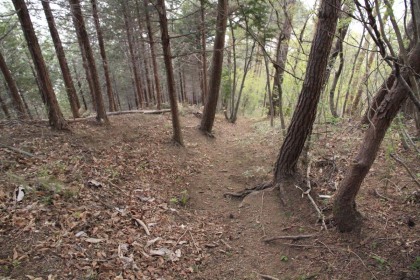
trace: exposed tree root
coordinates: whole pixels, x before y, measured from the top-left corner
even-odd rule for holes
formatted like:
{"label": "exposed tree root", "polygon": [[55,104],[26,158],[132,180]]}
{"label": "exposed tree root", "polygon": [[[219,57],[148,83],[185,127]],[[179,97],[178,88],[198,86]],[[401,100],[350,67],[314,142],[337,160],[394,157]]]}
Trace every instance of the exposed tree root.
{"label": "exposed tree root", "polygon": [[224,197],[230,197],[239,199],[243,199],[244,198],[250,194],[254,192],[260,191],[273,187],[273,183],[270,181],[268,182],[264,182],[256,186],[251,188],[247,188],[239,192],[235,193],[230,192],[224,194]]}
{"label": "exposed tree root", "polygon": [[277,240],[282,240],[286,239],[291,240],[298,240],[310,238],[317,236],[316,234],[313,234],[309,235],[305,235],[287,236],[277,236],[268,238],[261,240],[264,242],[271,242]]}

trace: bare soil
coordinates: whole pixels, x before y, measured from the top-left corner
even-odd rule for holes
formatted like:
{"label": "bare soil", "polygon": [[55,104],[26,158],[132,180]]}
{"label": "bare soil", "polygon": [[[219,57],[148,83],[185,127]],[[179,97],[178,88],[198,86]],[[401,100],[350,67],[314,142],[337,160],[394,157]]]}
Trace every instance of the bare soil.
{"label": "bare soil", "polygon": [[[363,230],[357,234],[341,234],[328,222],[328,230],[323,229],[314,208],[305,195],[288,211],[283,208],[277,190],[270,189],[252,194],[242,200],[225,197],[226,193],[239,191],[271,179],[272,169],[282,138],[277,128],[271,129],[266,120],[241,119],[234,126],[217,117],[214,131],[216,138],[206,138],[197,129],[199,121],[188,108],[181,119],[186,148],[175,146],[170,141],[172,129],[169,115],[121,115],[111,117],[111,128],[99,126],[90,121],[71,123],[71,132],[63,133],[50,130],[44,124],[7,122],[0,123],[0,144],[33,153],[33,158],[7,148],[0,148],[0,279],[420,279],[419,189],[405,169],[389,156],[390,152],[398,154],[414,174],[420,174],[419,159],[413,151],[405,151],[400,147],[397,133],[390,133],[376,162],[363,185],[358,198],[358,208],[364,216]],[[363,133],[354,123],[316,125],[310,156],[311,194],[328,219],[332,199],[320,199],[319,195],[333,195],[354,155]],[[262,240],[278,236],[309,236],[300,240],[284,239],[267,242]],[[14,192],[21,185],[25,190],[23,201],[15,202]]]}

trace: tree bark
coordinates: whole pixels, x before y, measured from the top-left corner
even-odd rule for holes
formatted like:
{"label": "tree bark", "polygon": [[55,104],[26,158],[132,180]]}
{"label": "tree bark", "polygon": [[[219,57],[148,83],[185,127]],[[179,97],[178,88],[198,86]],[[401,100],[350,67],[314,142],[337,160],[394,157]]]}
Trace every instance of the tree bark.
{"label": "tree bark", "polygon": [[277,185],[284,178],[292,177],[297,171],[297,163],[305,142],[312,129],[316,116],[316,111],[320,96],[323,84],[330,52],[334,36],[338,18],[338,11],[340,4],[340,0],[323,0],[320,5],[319,17],[310,53],[305,77],[299,99],[284,141],[281,147],[275,167],[274,177],[274,181]]}
{"label": "tree bark", "polygon": [[75,74],[80,96],[81,96],[85,111],[87,110],[87,103],[84,94],[81,81],[77,71],[76,64],[74,60],[72,61],[73,69]]}
{"label": "tree bark", "polygon": [[13,4],[16,10],[30,53],[42,88],[46,98],[49,121],[52,127],[58,130],[64,130],[68,129],[68,124],[64,118],[57,101],[46,65],[34,30],[26,4],[24,0],[12,0]]}
{"label": "tree bark", "polygon": [[92,11],[97,35],[101,58],[102,58],[102,62],[107,90],[107,94],[109,106],[109,111],[112,112],[116,111],[115,98],[114,100],[112,84],[109,71],[107,56],[106,54],[104,41],[98,15],[97,2],[96,0],[91,0]]}
{"label": "tree bark", "polygon": [[14,107],[18,116],[18,118],[25,119],[28,117],[26,110],[15,81],[12,76],[4,58],[1,52],[0,53],[0,68],[2,72],[8,88],[12,98]]}
{"label": "tree bark", "polygon": [[208,87],[207,76],[207,65],[206,44],[206,35],[205,14],[205,0],[200,0],[200,9],[201,29],[201,49],[202,69],[202,81],[203,87],[202,85],[203,91],[202,89],[203,100],[206,100],[207,96]]}
{"label": "tree bark", "polygon": [[72,112],[73,118],[80,118],[79,112],[80,104],[77,95],[75,87],[72,79],[67,61],[60,37],[56,27],[55,21],[48,1],[41,1],[43,8],[47,21],[59,63],[67,93],[70,106]]}
{"label": "tree bark", "polygon": [[162,95],[159,77],[158,71],[158,67],[156,57],[155,44],[153,34],[150,17],[148,10],[148,5],[149,1],[148,0],[144,0],[146,22],[148,33],[149,42],[153,67],[154,78],[156,94],[157,105],[157,109],[160,110],[161,108],[162,99]]}
{"label": "tree bark", "polygon": [[[339,230],[345,232],[356,230],[360,227],[361,221],[361,216],[356,209],[355,199],[363,181],[370,169],[376,157],[382,141],[388,128],[398,112],[401,106],[408,97],[406,86],[397,80],[390,91],[386,95],[370,121],[371,124],[365,134],[364,139],[360,147],[358,154],[349,169],[344,179],[341,183],[335,198],[333,210],[334,214],[334,219]],[[420,44],[418,41],[410,53],[408,61],[410,67],[405,67],[401,74],[404,79],[410,83],[409,77],[411,74],[406,68],[410,68],[418,75],[420,72]],[[377,94],[382,94],[380,90]]]}
{"label": "tree bark", "polygon": [[139,106],[141,108],[143,108],[144,97],[143,94],[143,85],[142,85],[136,61],[136,57],[134,51],[133,41],[133,37],[131,33],[130,21],[129,20],[129,14],[128,16],[129,11],[124,2],[123,0],[121,3],[122,4],[124,21],[126,32],[129,51],[132,68],[133,74],[134,74],[134,78],[135,86],[138,98]]}
{"label": "tree bark", "polygon": [[291,9],[295,4],[297,0],[289,0],[284,7],[284,11],[285,17],[282,28],[278,38],[276,56],[275,74],[273,84],[273,93],[274,107],[279,107],[279,113],[281,128],[284,134],[286,128],[285,123],[283,111],[283,101],[282,95],[283,91],[282,86],[284,78],[284,70],[286,66],[287,59],[289,46],[289,42],[291,37],[292,25],[293,16],[288,14],[287,9]]}
{"label": "tree bark", "polygon": [[212,66],[208,96],[204,109],[201,123],[200,130],[208,134],[211,134],[216,112],[217,103],[221,84],[221,80],[223,63],[223,56],[224,50],[225,36],[227,24],[228,10],[228,0],[218,0],[215,41],[212,62]]}
{"label": "tree bark", "polygon": [[181,129],[178,112],[178,106],[176,94],[174,73],[172,63],[172,56],[170,46],[170,39],[168,29],[168,25],[166,13],[165,0],[157,0],[156,4],[156,8],[158,12],[159,16],[160,26],[161,31],[162,45],[164,57],[165,66],[167,75],[168,93],[171,107],[172,118],[173,132],[173,138],[174,142],[182,146],[184,145],[182,136]]}
{"label": "tree bark", "polygon": [[96,102],[96,111],[97,115],[96,118],[99,123],[102,119],[105,124],[109,124],[108,116],[107,117],[100,86],[96,65],[93,54],[85,24],[79,0],[69,0],[73,17],[75,28],[78,34],[78,38],[82,41],[80,42],[84,50],[90,71],[92,80],[92,84],[95,98]]}
{"label": "tree bark", "polygon": [[10,115],[9,111],[5,102],[1,96],[1,93],[0,95],[0,105],[4,113],[4,114],[7,119],[11,119],[11,115]]}

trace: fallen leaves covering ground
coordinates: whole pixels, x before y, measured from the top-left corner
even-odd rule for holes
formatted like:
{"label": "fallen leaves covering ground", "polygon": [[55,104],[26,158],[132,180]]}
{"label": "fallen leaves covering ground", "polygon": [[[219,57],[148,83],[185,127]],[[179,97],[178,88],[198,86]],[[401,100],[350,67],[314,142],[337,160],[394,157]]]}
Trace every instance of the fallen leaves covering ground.
{"label": "fallen leaves covering ground", "polygon": [[[145,116],[124,116],[113,118],[113,127],[108,129],[88,122],[72,124],[70,133],[54,132],[41,125],[9,124],[2,128],[2,143],[33,153],[33,158],[5,149],[1,149],[0,204],[0,218],[1,228],[0,275],[21,279],[37,277],[60,279],[172,279],[175,274],[182,279],[188,278],[206,256],[205,247],[213,238],[212,232],[218,232],[218,227],[209,229],[205,226],[212,221],[193,214],[182,207],[187,203],[185,177],[197,172],[196,158],[190,158],[187,151],[174,146],[170,142],[170,121],[167,116]],[[14,190],[18,186],[24,187],[25,195],[22,201],[17,203],[12,199]]]}
{"label": "fallen leaves covering ground", "polygon": [[[198,119],[189,113],[182,120],[186,149],[171,145],[171,123],[168,115],[124,115],[112,117],[112,128],[106,128],[89,121],[72,124],[70,133],[55,132],[40,124],[2,123],[0,143],[35,154],[31,157],[0,147],[0,277],[12,279],[271,279],[310,279],[420,279],[419,200],[416,195],[417,187],[405,170],[388,156],[389,152],[399,153],[414,173],[420,173],[420,167],[415,153],[402,151],[397,135],[389,135],[374,166],[360,192],[358,206],[365,220],[361,235],[343,235],[330,228],[328,232],[322,231],[319,223],[299,220],[289,213],[280,213],[278,197],[272,192],[263,192],[247,197],[243,202],[224,198],[222,194],[253,186],[270,178],[272,166],[281,141],[281,133],[268,127],[267,122],[258,122],[242,119],[234,126],[219,118],[215,127],[216,139],[206,139],[197,131]],[[332,196],[354,155],[362,135],[360,129],[350,124],[342,127],[332,125],[315,127],[313,139],[310,176],[315,199],[327,216],[330,212],[330,199],[318,199],[317,194]],[[315,234],[313,238],[265,244],[262,239],[278,235],[299,235]],[[14,191],[20,186],[26,190],[22,201],[14,202]],[[306,198],[302,198],[302,204],[310,204]]]}

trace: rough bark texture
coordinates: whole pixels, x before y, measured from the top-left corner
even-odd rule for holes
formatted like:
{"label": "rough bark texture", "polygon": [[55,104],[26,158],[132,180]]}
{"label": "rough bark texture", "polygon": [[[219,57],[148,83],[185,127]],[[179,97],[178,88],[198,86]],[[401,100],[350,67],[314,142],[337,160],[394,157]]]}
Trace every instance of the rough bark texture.
{"label": "rough bark texture", "polygon": [[[349,169],[344,179],[341,183],[337,194],[335,200],[333,209],[334,213],[334,219],[340,231],[346,232],[358,229],[361,223],[360,214],[357,212],[355,200],[358,192],[365,177],[368,173],[376,157],[382,141],[388,128],[398,112],[401,106],[408,97],[406,88],[401,82],[396,82],[380,104],[371,120],[371,124],[366,132],[358,154]],[[418,75],[420,72],[420,43],[417,43],[409,54],[409,65]],[[407,82],[411,74],[406,69],[401,74]],[[377,94],[382,94],[381,89]]]}
{"label": "rough bark texture", "polygon": [[109,106],[109,111],[111,112],[116,111],[115,98],[114,100],[112,84],[109,72],[107,56],[106,54],[104,41],[101,28],[100,25],[98,13],[96,0],[91,0],[92,10],[94,21],[98,39],[98,43],[100,48],[100,54],[102,59],[102,63],[104,71],[105,80],[107,89],[107,94]]}
{"label": "rough bark texture", "polygon": [[0,68],[2,72],[13,101],[13,105],[19,118],[20,118],[24,119],[28,117],[25,107],[20,95],[15,81],[12,76],[3,56],[1,52],[0,53]]}
{"label": "rough bark texture", "polygon": [[220,88],[221,82],[224,49],[226,28],[227,26],[227,14],[228,0],[218,0],[217,16],[216,27],[216,31],[212,63],[211,76],[210,76],[208,96],[206,102],[203,113],[202,122],[201,120],[200,130],[206,133],[211,134],[214,122],[216,110]]}
{"label": "rough bark texture", "polygon": [[162,97],[161,89],[158,71],[158,67],[156,57],[155,45],[154,40],[151,24],[150,16],[148,12],[148,0],[144,0],[145,11],[146,21],[147,28],[151,54],[153,69],[155,84],[156,95],[157,105],[157,109],[159,110],[161,109]]}
{"label": "rough bark texture", "polygon": [[315,120],[317,107],[320,96],[328,61],[329,54],[331,49],[337,23],[338,15],[338,11],[340,4],[340,0],[325,0],[320,3],[319,18],[310,53],[305,77],[299,99],[284,141],[281,147],[280,152],[275,167],[274,180],[277,184],[284,178],[294,175],[297,169],[297,163],[305,142],[312,129],[313,124]]}
{"label": "rough bark texture", "polygon": [[134,50],[133,37],[132,38],[130,23],[128,13],[129,12],[124,2],[121,2],[122,4],[123,11],[124,21],[127,37],[127,42],[129,50],[131,64],[134,77],[135,86],[138,98],[139,106],[141,108],[143,108],[144,97],[143,94],[143,85],[142,85],[139,73],[138,67],[136,62],[136,58]]}
{"label": "rough bark texture", "polygon": [[52,13],[49,2],[45,1],[41,1],[43,8],[47,21],[59,63],[63,78],[66,89],[67,94],[73,117],[76,118],[80,117],[79,112],[80,103],[79,103],[75,87],[72,79],[67,61],[58,31],[57,30],[53,14]]}
{"label": "rough bark texture", "polygon": [[157,0],[156,7],[158,11],[161,31],[162,45],[164,57],[165,66],[167,75],[167,79],[168,91],[171,108],[172,117],[173,133],[173,140],[180,145],[183,146],[183,142],[180,124],[178,113],[178,107],[175,86],[175,80],[173,68],[172,63],[172,56],[170,46],[170,41],[168,29],[168,25],[166,13],[165,0]]}
{"label": "rough bark texture", "polygon": [[95,98],[96,102],[97,121],[103,120],[105,124],[110,124],[106,113],[100,86],[96,65],[93,54],[89,39],[88,34],[86,30],[84,21],[79,0],[69,0],[74,20],[75,29],[78,34],[81,41],[81,45],[83,46],[90,71],[92,80],[92,84]]}
{"label": "rough bark texture", "polygon": [[24,0],[12,0],[17,13],[29,50],[30,51],[39,80],[41,86],[46,98],[49,121],[52,127],[59,130],[67,129],[68,126],[59,107],[47,69],[33,26],[30,17],[27,7]]}

